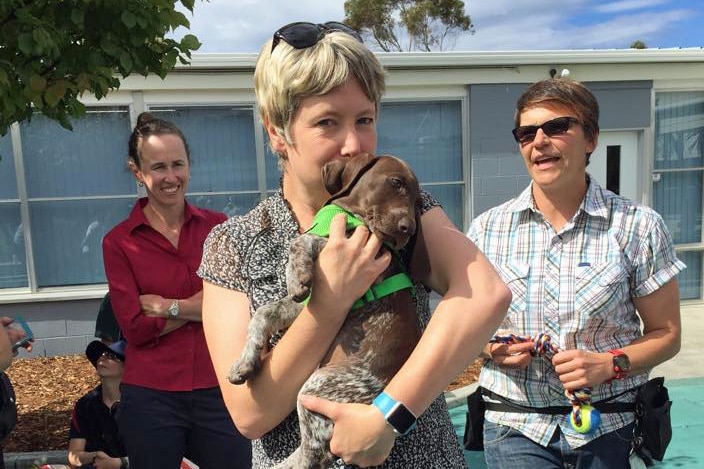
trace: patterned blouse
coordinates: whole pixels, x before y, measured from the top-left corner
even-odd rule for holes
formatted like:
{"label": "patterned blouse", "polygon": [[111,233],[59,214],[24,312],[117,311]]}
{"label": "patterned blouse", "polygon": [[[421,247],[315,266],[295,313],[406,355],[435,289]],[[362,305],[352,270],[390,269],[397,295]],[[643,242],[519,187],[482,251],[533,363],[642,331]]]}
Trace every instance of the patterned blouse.
{"label": "patterned blouse", "polygon": [[[286,295],[285,271],[290,243],[299,233],[299,227],[280,189],[276,194],[266,199],[246,215],[232,218],[213,229],[205,243],[202,263],[198,273],[203,279],[214,284],[246,293],[249,299],[252,313],[260,306],[282,298]],[[452,425],[443,396],[439,396],[419,418],[417,428],[407,436],[398,438],[388,459],[380,468],[424,468],[453,469],[466,467],[461,449]],[[298,420],[295,409],[290,415],[261,439],[253,441],[253,468],[267,468],[282,461],[298,447],[300,440]],[[430,317],[430,311],[427,290],[421,285],[417,285],[417,308],[421,325],[424,329]],[[422,214],[439,203],[431,196],[423,191],[422,200]],[[336,463],[335,469],[351,467]]]}

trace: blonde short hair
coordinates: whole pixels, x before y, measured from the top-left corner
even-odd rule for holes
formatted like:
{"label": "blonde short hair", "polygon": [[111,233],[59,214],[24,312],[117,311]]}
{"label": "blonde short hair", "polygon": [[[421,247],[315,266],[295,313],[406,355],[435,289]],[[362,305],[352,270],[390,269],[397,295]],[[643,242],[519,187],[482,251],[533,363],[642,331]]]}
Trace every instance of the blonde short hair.
{"label": "blonde short hair", "polygon": [[325,95],[345,83],[351,78],[356,79],[370,101],[374,102],[377,108],[385,88],[385,72],[375,55],[363,44],[351,35],[341,32],[329,32],[323,36],[317,44],[303,49],[294,49],[282,39],[272,52],[272,40],[267,41],[260,52],[255,69],[255,91],[260,114],[263,122],[268,122],[288,144],[292,144],[289,131],[290,125],[300,105],[301,100],[308,97]]}

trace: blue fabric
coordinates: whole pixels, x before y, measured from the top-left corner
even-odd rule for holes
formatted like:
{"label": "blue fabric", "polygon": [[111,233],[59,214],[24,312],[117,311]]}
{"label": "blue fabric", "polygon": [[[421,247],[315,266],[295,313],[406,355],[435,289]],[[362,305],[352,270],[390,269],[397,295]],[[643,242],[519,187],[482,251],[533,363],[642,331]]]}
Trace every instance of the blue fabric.
{"label": "blue fabric", "polygon": [[171,469],[179,467],[180,462],[185,455],[202,469],[251,469],[251,443],[236,430],[225,407],[219,388],[200,389],[188,392],[170,392],[123,384],[121,388],[121,403],[116,416],[121,438],[126,447],[131,469]]}
{"label": "blue fabric", "polygon": [[484,430],[484,455],[489,469],[524,469],[528,468],[555,469],[629,469],[630,465],[628,460],[633,433],[633,423],[595,439],[580,448],[572,449],[558,426],[547,447],[541,446],[510,427],[485,421]]}

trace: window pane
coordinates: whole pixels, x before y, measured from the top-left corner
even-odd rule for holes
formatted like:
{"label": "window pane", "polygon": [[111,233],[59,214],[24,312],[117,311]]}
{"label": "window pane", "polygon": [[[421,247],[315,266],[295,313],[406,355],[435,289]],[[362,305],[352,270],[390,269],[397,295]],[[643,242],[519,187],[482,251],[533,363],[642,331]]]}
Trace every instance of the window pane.
{"label": "window pane", "polygon": [[704,92],[677,92],[675,93],[659,93],[656,97],[656,113],[655,132],[656,138],[655,169],[687,168],[704,166]]}
{"label": "window pane", "polygon": [[431,185],[427,186],[422,187],[434,196],[442,205],[445,212],[458,229],[465,232],[468,227],[464,227],[464,205],[462,196],[463,190],[463,185],[440,185],[436,186]]}
{"label": "window pane", "polygon": [[190,192],[211,192],[257,190],[257,177],[253,111],[251,107],[236,108],[232,107],[171,107],[149,109],[155,116],[173,122],[182,130],[189,144],[192,158]]}
{"label": "window pane", "polygon": [[432,102],[382,103],[378,123],[378,154],[389,153],[402,158],[410,164],[422,183],[435,182],[463,181],[462,160],[461,101],[434,101]]}
{"label": "window pane", "polygon": [[276,190],[280,188],[280,181],[282,174],[281,170],[278,165],[278,156],[274,154],[269,145],[269,141],[268,136],[265,131],[264,146],[265,144],[265,159],[266,181],[266,188],[270,191]]}
{"label": "window pane", "polygon": [[24,238],[20,218],[20,210],[19,203],[2,203],[0,206],[0,288],[26,287],[28,284],[25,249]]}
{"label": "window pane", "polygon": [[24,164],[26,176],[28,196],[32,198],[127,194],[134,193],[134,184],[132,178],[126,168],[128,139],[130,134],[130,126],[128,108],[92,108],[81,119],[71,121],[75,130],[69,131],[54,121],[40,114],[35,114],[30,122],[20,123]]}
{"label": "window pane", "polygon": [[14,159],[10,131],[6,135],[0,138],[0,199],[17,199],[17,190],[15,174]]}
{"label": "window pane", "polygon": [[34,259],[38,286],[42,287],[101,283],[105,282],[102,254],[102,237],[118,223],[127,217],[135,202],[135,198],[113,199],[30,202],[30,213]]}
{"label": "window pane", "polygon": [[251,193],[249,194],[213,195],[190,195],[188,198],[189,203],[199,207],[224,213],[229,217],[246,214],[250,210],[255,207],[260,200],[260,193]]}
{"label": "window pane", "polygon": [[678,275],[678,281],[680,292],[680,296],[682,300],[691,299],[698,299],[702,297],[702,268],[704,253],[700,252],[682,252],[678,254],[678,258],[687,265],[686,269]]}
{"label": "window pane", "polygon": [[653,182],[653,206],[663,217],[671,233],[676,244],[691,243],[697,243],[702,241],[702,200],[704,189],[703,179],[704,171],[689,171],[687,172],[660,173],[660,180]]}

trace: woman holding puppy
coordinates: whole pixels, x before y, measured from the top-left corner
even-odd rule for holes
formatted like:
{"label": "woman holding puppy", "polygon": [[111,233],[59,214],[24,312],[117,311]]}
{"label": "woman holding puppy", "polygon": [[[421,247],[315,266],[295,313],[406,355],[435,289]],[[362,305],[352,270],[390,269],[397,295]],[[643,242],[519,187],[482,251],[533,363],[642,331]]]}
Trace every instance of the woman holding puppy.
{"label": "woman holding puppy", "polygon": [[[390,254],[377,255],[382,243],[363,226],[346,238],[344,216],[333,219],[329,240],[316,262],[312,297],[292,325],[263,358],[261,371],[244,385],[235,386],[226,381],[229,368],[242,351],[251,315],[257,307],[286,296],[285,269],[291,240],[310,227],[314,216],[329,197],[320,174],[323,165],[331,160],[376,152],[376,118],[386,79],[380,63],[354,30],[340,23],[294,23],[280,28],[261,50],[255,73],[255,86],[261,117],[283,172],[281,189],[246,215],[232,219],[213,230],[207,240],[199,275],[204,279],[203,320],[209,349],[226,404],[240,432],[253,439],[253,467],[268,467],[285,459],[298,445],[299,431],[295,410],[300,388],[322,360],[355,300],[361,296],[390,263]],[[496,329],[507,309],[511,296],[489,263],[452,223],[433,196],[423,192],[420,222],[423,236],[409,243],[416,258],[427,256],[429,267],[413,276],[419,280],[417,311],[425,332],[408,361],[384,389],[387,396],[418,417],[416,429],[400,438],[375,405],[337,403],[302,395],[301,404],[334,420],[331,452],[339,457],[335,467],[381,465],[386,468],[427,467],[464,467],[464,460],[441,394],[448,383],[479,353],[482,344]],[[443,296],[431,320],[427,292],[431,288]]]}

